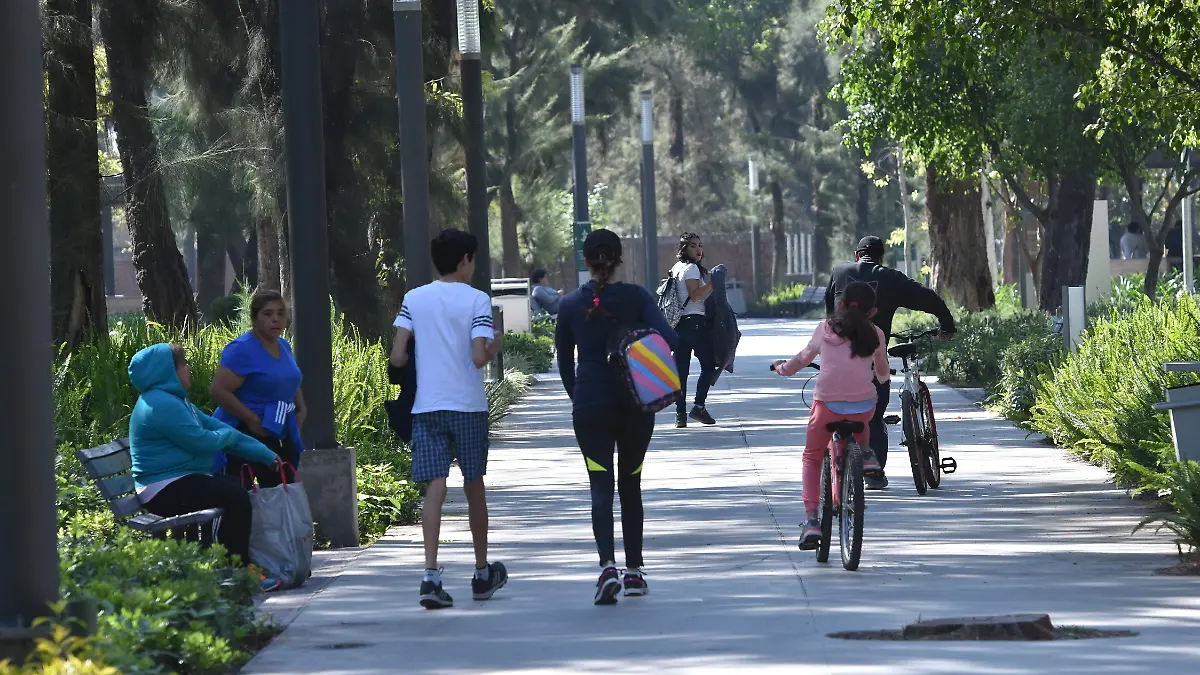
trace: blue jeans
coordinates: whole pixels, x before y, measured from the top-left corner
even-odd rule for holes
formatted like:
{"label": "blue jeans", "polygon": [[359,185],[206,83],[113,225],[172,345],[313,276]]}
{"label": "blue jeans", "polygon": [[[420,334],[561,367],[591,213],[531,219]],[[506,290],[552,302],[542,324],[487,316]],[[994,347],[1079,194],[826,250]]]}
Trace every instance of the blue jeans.
{"label": "blue jeans", "polygon": [[694,405],[703,407],[709,390],[719,370],[715,363],[711,328],[705,315],[686,315],[680,320],[675,329],[680,339],[679,345],[674,354],[675,363],[680,377],[682,394],[677,404],[677,416],[686,415],[687,382],[693,351],[702,368],[699,373]]}

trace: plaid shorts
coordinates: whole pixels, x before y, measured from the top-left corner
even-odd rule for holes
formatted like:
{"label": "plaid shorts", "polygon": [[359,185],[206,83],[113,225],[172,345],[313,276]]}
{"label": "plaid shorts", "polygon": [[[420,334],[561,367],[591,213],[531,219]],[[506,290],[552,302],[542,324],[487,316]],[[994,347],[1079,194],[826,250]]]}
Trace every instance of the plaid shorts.
{"label": "plaid shorts", "polygon": [[448,477],[452,458],[456,457],[465,482],[469,482],[485,475],[489,445],[488,412],[433,411],[414,415],[412,430],[412,477],[415,482],[423,482]]}

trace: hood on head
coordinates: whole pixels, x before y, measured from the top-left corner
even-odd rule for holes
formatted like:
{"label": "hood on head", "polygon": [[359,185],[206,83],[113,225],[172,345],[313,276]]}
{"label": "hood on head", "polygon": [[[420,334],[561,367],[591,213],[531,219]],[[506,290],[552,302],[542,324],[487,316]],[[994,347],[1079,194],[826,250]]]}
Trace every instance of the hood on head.
{"label": "hood on head", "polygon": [[156,389],[165,391],[181,398],[185,397],[186,393],[177,375],[171,345],[164,343],[148,346],[141,350],[132,358],[128,368],[128,374],[133,385],[141,394]]}

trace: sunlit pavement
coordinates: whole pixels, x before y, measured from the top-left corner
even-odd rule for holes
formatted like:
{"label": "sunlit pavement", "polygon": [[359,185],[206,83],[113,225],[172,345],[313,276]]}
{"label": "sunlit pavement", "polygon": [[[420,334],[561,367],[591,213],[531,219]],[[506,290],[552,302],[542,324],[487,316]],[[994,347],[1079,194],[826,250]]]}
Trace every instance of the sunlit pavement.
{"label": "sunlit pavement", "polygon": [[[1154,576],[1153,571],[1176,561],[1171,536],[1132,532],[1146,508],[1109,484],[1105,474],[972,405],[954,390],[933,384],[942,452],[957,459],[960,470],[923,498],[916,494],[894,430],[889,490],[869,493],[862,565],[857,573],[842,570],[835,543],[828,566],[795,548],[801,519],[800,454],[807,414],[801,395],[805,374],[785,380],[767,371],[769,361],[799,352],[815,324],[809,321],[746,322],[735,375],[723,374],[708,403],[717,427],[675,430],[671,412],[663,412],[645,465],[646,559],[651,595],[602,608],[591,605],[596,566],[586,473],[571,430],[569,402],[555,376],[544,376],[494,442],[489,469],[493,558],[507,563],[512,581],[488,603],[470,600],[471,548],[460,491],[449,506],[441,559],[456,608],[430,613],[416,604],[423,563],[419,527],[400,528],[363,553],[301,608],[287,610],[288,629],[246,668],[247,673],[668,672],[977,673],[1200,673],[1200,579]],[[1037,643],[855,642],[825,637],[836,631],[893,629],[920,618],[1017,613],[1048,612],[1056,624],[1139,631],[1134,638]]]}

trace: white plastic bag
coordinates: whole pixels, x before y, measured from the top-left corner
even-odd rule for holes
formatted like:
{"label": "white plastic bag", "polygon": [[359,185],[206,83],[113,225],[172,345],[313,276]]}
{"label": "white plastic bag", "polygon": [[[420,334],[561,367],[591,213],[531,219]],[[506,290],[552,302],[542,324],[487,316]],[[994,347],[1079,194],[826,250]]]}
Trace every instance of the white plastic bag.
{"label": "white plastic bag", "polygon": [[305,490],[300,482],[259,489],[257,485],[250,493],[252,512],[252,524],[249,549],[251,561],[282,581],[283,588],[297,587],[305,583],[310,575],[314,536],[313,519]]}

